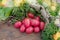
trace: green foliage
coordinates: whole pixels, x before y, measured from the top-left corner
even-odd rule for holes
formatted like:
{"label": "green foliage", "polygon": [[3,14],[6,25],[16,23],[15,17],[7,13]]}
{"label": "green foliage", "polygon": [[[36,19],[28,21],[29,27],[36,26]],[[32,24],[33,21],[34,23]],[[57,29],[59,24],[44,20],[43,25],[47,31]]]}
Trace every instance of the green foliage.
{"label": "green foliage", "polygon": [[31,8],[28,3],[24,3],[23,5],[20,5],[20,7],[17,7],[13,8],[13,10],[11,14],[9,15],[15,17],[10,21],[13,23],[17,20],[23,21],[22,20],[27,17],[29,16],[27,16],[28,12],[32,12],[34,14],[38,13],[35,9]]}
{"label": "green foliage", "polygon": [[2,20],[6,20],[9,16],[12,9],[13,8],[1,7],[0,8],[0,22]]}
{"label": "green foliage", "polygon": [[59,12],[60,10],[60,4],[58,2],[57,8],[57,12]]}
{"label": "green foliage", "polygon": [[57,8],[56,11],[49,10],[50,14],[53,16],[57,16],[58,14]]}
{"label": "green foliage", "polygon": [[53,34],[55,34],[59,29],[57,26],[56,27],[52,21],[51,23],[47,24],[46,28],[42,31],[41,35],[42,37],[41,36],[42,40],[53,40]]}
{"label": "green foliage", "polygon": [[60,40],[60,36],[59,38],[56,40]]}
{"label": "green foliage", "polygon": [[57,3],[56,9],[57,10],[53,11],[49,8],[48,9],[51,15],[53,16],[57,16],[60,8],[60,5],[58,4]]}
{"label": "green foliage", "polygon": [[13,8],[12,14],[11,15],[15,17],[16,20],[20,20],[24,19],[25,16],[26,18],[26,13],[27,13],[29,9],[29,5],[25,4],[24,5],[20,5],[20,7],[17,7]]}
{"label": "green foliage", "polygon": [[37,0],[39,4],[42,4],[42,0]]}
{"label": "green foliage", "polygon": [[15,17],[16,19],[20,19],[24,17],[24,12],[21,11],[20,8],[14,8],[11,15]]}
{"label": "green foliage", "polygon": [[30,7],[28,3],[25,3],[22,5],[19,6],[21,7],[17,7],[13,8],[13,10],[11,16],[15,17],[10,21],[13,23],[15,23],[15,21],[20,20],[21,21],[25,18],[29,16],[27,16],[28,12],[29,12],[33,13],[35,16],[39,15],[40,17],[40,13],[38,12],[34,9]]}
{"label": "green foliage", "polygon": [[1,1],[3,0],[0,0]]}

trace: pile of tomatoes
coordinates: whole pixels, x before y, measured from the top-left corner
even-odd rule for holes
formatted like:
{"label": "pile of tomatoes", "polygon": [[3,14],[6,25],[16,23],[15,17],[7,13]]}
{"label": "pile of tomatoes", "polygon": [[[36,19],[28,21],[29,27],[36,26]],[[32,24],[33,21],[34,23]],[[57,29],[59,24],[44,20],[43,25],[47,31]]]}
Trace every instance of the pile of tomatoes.
{"label": "pile of tomatoes", "polygon": [[28,34],[34,33],[32,32],[38,33],[44,29],[45,25],[46,24],[42,21],[41,20],[39,16],[36,16],[35,18],[34,14],[29,12],[28,15],[27,13],[28,18],[25,18],[21,21],[19,21],[15,22],[14,27],[20,29],[20,32],[26,32]]}

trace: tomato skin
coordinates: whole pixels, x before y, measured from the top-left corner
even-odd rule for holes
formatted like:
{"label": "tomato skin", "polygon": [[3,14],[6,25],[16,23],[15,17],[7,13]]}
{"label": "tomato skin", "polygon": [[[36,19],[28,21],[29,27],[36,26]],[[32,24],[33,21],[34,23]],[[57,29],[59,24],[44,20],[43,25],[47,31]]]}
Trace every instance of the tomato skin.
{"label": "tomato skin", "polygon": [[38,26],[40,25],[38,24],[40,24],[38,20],[34,19],[31,20],[31,25],[35,27]]}
{"label": "tomato skin", "polygon": [[30,27],[26,29],[26,33],[29,34],[31,34],[33,31],[33,27],[30,26]]}
{"label": "tomato skin", "polygon": [[39,16],[38,16],[34,18],[37,19],[35,20],[41,21]]}
{"label": "tomato skin", "polygon": [[28,28],[30,25],[30,19],[29,18],[25,18],[23,22],[23,24],[26,25],[24,26]]}
{"label": "tomato skin", "polygon": [[21,21],[17,21],[14,25],[15,28],[20,28],[22,24]]}
{"label": "tomato skin", "polygon": [[34,18],[34,14],[30,12],[28,14],[29,19],[30,18]]}
{"label": "tomato skin", "polygon": [[44,30],[45,24],[44,22],[40,22],[40,29],[43,30]]}
{"label": "tomato skin", "polygon": [[34,27],[34,32],[36,33],[40,32],[40,31],[39,27]]}
{"label": "tomato skin", "polygon": [[25,32],[25,28],[26,29],[24,25],[21,25],[20,30],[20,32]]}

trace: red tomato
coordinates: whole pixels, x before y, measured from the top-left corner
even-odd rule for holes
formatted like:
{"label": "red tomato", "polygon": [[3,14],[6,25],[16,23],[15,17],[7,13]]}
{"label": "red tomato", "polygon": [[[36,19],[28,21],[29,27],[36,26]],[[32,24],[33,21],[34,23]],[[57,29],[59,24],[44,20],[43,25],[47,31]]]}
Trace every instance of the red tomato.
{"label": "red tomato", "polygon": [[38,24],[40,24],[38,20],[34,19],[31,20],[31,25],[35,27],[38,26],[40,25]]}
{"label": "red tomato", "polygon": [[24,23],[22,23],[26,26],[24,27],[29,27],[30,25],[30,19],[29,18],[25,18],[24,21]]}
{"label": "red tomato", "polygon": [[40,21],[40,17],[38,16],[34,18],[37,20]]}
{"label": "red tomato", "polygon": [[33,18],[34,18],[34,14],[32,13],[28,13],[28,17]]}
{"label": "red tomato", "polygon": [[25,30],[26,29],[24,25],[21,25],[20,30],[20,32],[24,32]]}
{"label": "red tomato", "polygon": [[26,29],[26,33],[29,34],[33,32],[33,27],[29,27]]}
{"label": "red tomato", "polygon": [[15,28],[20,28],[21,24],[22,25],[21,21],[17,21],[14,25]]}
{"label": "red tomato", "polygon": [[39,27],[34,27],[34,32],[36,33],[40,32],[40,31]]}
{"label": "red tomato", "polygon": [[43,30],[44,30],[45,23],[44,22],[40,22],[40,29]]}

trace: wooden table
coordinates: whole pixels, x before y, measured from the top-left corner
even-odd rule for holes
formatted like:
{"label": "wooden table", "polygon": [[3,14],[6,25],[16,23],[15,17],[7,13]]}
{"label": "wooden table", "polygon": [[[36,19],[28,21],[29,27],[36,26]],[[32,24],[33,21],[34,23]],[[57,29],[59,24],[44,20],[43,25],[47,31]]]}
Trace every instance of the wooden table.
{"label": "wooden table", "polygon": [[40,33],[34,34],[36,33],[28,34],[19,32],[19,29],[14,28],[12,25],[2,24],[0,24],[0,40],[41,40],[40,37]]}

